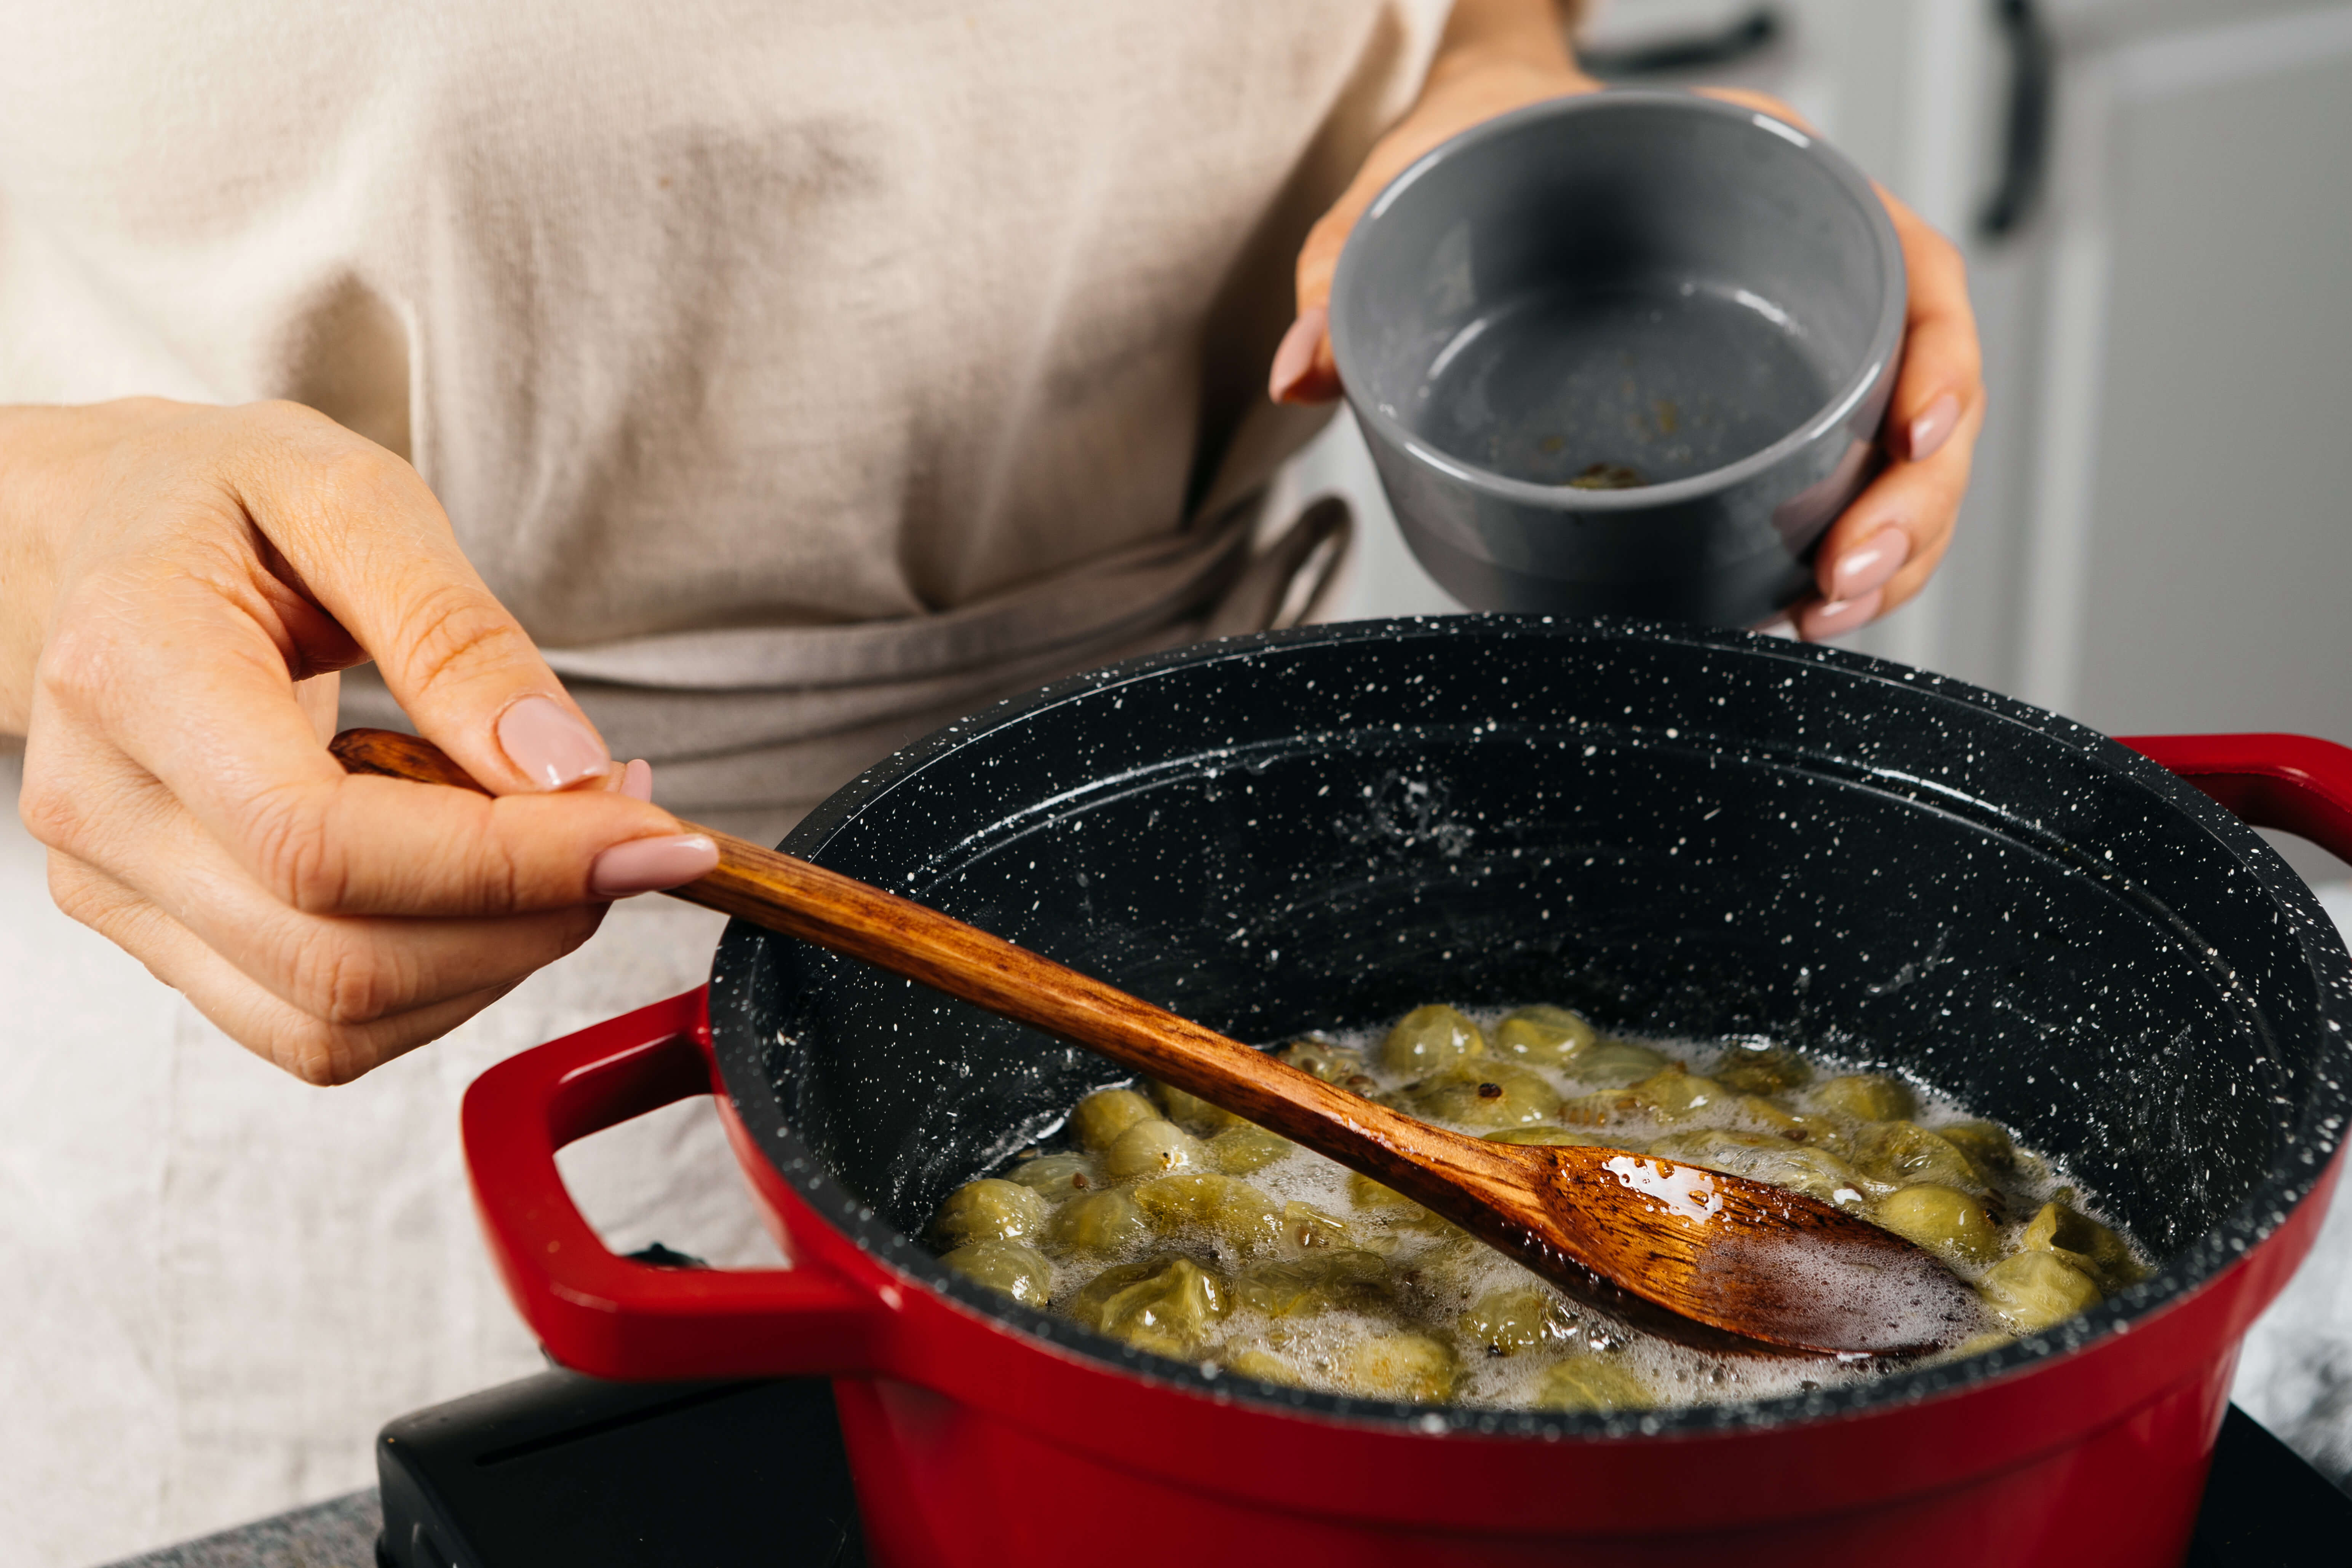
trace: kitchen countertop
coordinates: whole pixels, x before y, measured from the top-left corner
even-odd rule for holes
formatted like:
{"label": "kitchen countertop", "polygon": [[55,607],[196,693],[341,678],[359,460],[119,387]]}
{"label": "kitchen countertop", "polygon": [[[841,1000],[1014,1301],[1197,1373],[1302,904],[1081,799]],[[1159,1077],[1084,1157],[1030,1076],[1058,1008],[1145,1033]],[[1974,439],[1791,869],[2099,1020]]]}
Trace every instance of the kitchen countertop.
{"label": "kitchen countertop", "polygon": [[374,1543],[383,1522],[377,1490],[369,1489],[121,1562],[112,1568],[376,1568]]}

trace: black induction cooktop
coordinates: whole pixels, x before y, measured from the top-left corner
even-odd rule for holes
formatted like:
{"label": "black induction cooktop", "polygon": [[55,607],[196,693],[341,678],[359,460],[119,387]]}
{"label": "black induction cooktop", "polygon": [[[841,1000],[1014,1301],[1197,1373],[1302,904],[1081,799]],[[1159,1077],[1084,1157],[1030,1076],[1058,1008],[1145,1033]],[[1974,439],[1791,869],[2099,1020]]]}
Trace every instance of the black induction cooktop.
{"label": "black induction cooktop", "polygon": [[[376,1547],[381,1568],[499,1568],[562,1563],[568,1568],[857,1568],[865,1563],[850,1479],[828,1384],[820,1379],[626,1385],[552,1371],[399,1418],[383,1429],[377,1449],[385,1530]],[[2188,1568],[2300,1568],[2352,1562],[2352,1500],[2234,1405],[2225,1419]]]}

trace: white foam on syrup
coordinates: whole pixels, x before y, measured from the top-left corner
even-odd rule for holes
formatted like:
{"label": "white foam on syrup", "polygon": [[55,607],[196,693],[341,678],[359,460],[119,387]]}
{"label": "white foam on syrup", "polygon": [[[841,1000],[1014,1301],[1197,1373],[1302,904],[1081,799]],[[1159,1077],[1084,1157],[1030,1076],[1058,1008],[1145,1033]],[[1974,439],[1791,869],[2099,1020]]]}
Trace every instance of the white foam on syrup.
{"label": "white foam on syrup", "polygon": [[[1602,1310],[1564,1296],[1520,1264],[1419,1210],[1358,1209],[1347,1168],[1302,1148],[1243,1178],[1275,1203],[1305,1202],[1346,1222],[1356,1246],[1383,1258],[1398,1310],[1394,1315],[1336,1310],[1278,1319],[1242,1307],[1219,1325],[1217,1343],[1202,1357],[1213,1365],[1249,1349],[1273,1356],[1301,1386],[1359,1394],[1334,1378],[1349,1347],[1370,1334],[1418,1331],[1451,1344],[1459,1358],[1452,1404],[1502,1408],[1533,1405],[1543,1376],[1566,1355],[1600,1354],[1639,1380],[1656,1405],[1751,1402],[1866,1381],[1913,1363],[1873,1356],[1748,1355],[1697,1350],[1628,1326]],[[1769,1267],[1787,1279],[1789,1294],[1818,1302],[1824,1317],[1881,1324],[1892,1343],[1955,1342],[1988,1324],[1952,1321],[1950,1290],[1924,1288],[1919,1275],[1798,1248],[1775,1251]],[[1464,1313],[1490,1291],[1534,1288],[1551,1297],[1554,1331],[1544,1344],[1508,1355],[1482,1354],[1458,1328]],[[1232,1278],[1265,1260],[1201,1230],[1152,1236],[1115,1255],[1054,1258],[1053,1296],[1064,1301],[1107,1267],[1179,1250]],[[2002,1255],[2042,1203],[2074,1185],[2062,1163],[2020,1146],[2016,1170],[2003,1175],[1996,1196]],[[1692,1215],[1713,1214],[1723,1202],[1704,1167],[1643,1155],[1625,1159],[1620,1179]],[[1731,1097],[1684,1120],[1626,1130],[1629,1141],[1646,1142],[1670,1131],[1772,1131]],[[1756,1045],[1621,1037],[1659,1051],[1703,1076]],[[1383,1027],[1318,1037],[1362,1053],[1379,1093],[1402,1089],[1415,1075],[1386,1072],[1378,1062]],[[1950,1098],[1912,1080],[1917,1109],[1911,1120],[1929,1131],[1977,1119]],[[1579,1079],[1539,1062],[1512,1063],[1539,1075],[1565,1100],[1620,1086]],[[1819,1078],[1862,1069],[1826,1052],[1801,1053]],[[1461,1009],[1489,1033],[1510,1008]],[[1952,1259],[1951,1271],[1973,1285],[1989,1265]],[[1808,1089],[1780,1097],[1802,1110],[1815,1109]],[[2075,1192],[2069,1200],[2093,1218],[2103,1217]]]}

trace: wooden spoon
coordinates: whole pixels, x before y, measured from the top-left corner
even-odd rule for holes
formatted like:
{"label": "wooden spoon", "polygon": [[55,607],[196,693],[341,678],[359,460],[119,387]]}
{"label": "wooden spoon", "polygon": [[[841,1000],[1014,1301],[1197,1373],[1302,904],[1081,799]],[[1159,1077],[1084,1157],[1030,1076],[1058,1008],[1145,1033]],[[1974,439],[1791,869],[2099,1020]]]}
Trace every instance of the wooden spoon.
{"label": "wooden spoon", "polygon": [[[1907,1356],[1950,1345],[1982,1325],[1975,1294],[1912,1242],[1791,1190],[1606,1147],[1499,1144],[1432,1127],[918,903],[732,836],[684,825],[714,839],[721,855],[716,870],[669,893],[912,978],[980,1007],[1070,1040],[1297,1142],[1417,1201],[1576,1296],[1679,1341],[1726,1350]],[[429,742],[397,732],[357,728],[337,737],[331,748],[348,771],[486,791]]]}

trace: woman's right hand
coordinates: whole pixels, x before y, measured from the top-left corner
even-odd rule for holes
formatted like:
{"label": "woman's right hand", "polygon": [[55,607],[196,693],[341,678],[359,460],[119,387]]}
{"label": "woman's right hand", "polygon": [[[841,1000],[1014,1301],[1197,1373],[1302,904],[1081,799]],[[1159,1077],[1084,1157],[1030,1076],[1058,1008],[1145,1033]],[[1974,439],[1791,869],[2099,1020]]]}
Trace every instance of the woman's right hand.
{"label": "woman's right hand", "polygon": [[[716,847],[649,803],[643,764],[622,771],[529,640],[463,557],[438,503],[407,463],[314,412],[289,404],[218,408],[143,400],[85,407],[0,409],[0,731],[27,737],[22,817],[49,850],[50,889],[62,909],[132,952],[236,1039],[309,1082],[342,1082],[446,1031],[590,936],[610,898],[682,884],[715,865]],[[334,729],[337,671],[371,658],[415,723],[496,795],[343,773],[324,745]]]}

